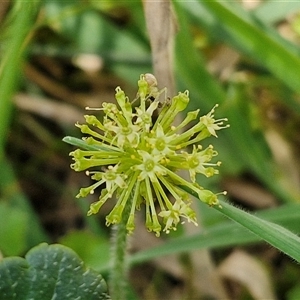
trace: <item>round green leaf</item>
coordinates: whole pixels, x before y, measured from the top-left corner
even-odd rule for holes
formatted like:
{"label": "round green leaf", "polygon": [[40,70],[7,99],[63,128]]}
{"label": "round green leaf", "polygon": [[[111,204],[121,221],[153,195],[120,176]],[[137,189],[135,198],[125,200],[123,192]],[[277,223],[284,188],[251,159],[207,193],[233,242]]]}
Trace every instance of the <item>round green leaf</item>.
{"label": "round green leaf", "polygon": [[0,299],[5,300],[18,299],[22,300],[37,299],[41,299],[45,300],[49,299],[79,300],[110,299],[107,293],[107,287],[105,282],[101,275],[94,271],[85,267],[82,261],[73,250],[61,245],[50,245],[43,243],[29,251],[24,259],[19,257],[13,257],[5,258],[0,264]]}

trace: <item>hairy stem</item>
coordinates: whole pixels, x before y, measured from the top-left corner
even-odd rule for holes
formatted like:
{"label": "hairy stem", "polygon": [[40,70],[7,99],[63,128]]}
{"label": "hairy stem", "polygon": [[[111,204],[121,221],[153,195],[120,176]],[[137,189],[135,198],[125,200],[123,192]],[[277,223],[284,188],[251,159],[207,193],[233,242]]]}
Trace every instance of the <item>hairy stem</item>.
{"label": "hairy stem", "polygon": [[122,217],[122,221],[118,224],[114,225],[111,244],[112,245],[111,258],[111,266],[109,284],[109,288],[112,299],[117,300],[126,300],[127,280],[127,251],[128,237],[127,232],[126,225],[130,212],[131,205],[130,204],[132,197],[130,198],[126,204],[123,213]]}

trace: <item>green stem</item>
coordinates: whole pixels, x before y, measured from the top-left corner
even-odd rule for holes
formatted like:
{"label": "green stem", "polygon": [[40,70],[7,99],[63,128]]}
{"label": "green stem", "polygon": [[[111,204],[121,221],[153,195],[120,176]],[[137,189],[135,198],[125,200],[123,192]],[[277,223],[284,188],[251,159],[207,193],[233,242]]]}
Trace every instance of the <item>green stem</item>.
{"label": "green stem", "polygon": [[130,203],[132,200],[132,196],[127,202],[122,215],[122,221],[118,224],[114,226],[112,236],[112,245],[111,260],[112,264],[110,272],[109,288],[110,292],[111,298],[115,300],[126,300],[127,280],[127,238],[128,234],[127,233],[126,224],[130,214],[130,210],[131,206]]}

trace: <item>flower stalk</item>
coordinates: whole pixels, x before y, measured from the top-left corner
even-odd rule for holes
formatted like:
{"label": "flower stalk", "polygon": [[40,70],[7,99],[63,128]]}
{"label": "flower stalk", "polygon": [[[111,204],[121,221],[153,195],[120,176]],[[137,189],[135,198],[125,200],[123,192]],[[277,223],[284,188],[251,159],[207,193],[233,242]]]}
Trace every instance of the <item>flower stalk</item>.
{"label": "flower stalk", "polygon": [[126,205],[124,209],[122,219],[119,223],[114,225],[112,234],[111,249],[111,268],[109,280],[110,294],[111,298],[115,300],[126,300],[127,276],[127,248],[128,246],[127,223],[130,213],[130,205]]}

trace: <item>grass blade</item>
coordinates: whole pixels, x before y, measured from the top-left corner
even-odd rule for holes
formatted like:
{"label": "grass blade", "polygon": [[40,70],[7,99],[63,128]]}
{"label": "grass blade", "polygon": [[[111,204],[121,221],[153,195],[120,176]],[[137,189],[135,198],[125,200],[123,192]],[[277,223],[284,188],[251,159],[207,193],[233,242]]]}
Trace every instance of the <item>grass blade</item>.
{"label": "grass blade", "polygon": [[[131,256],[130,261],[133,264],[141,263],[160,256],[181,253],[205,248],[216,249],[237,245],[242,245],[261,241],[262,239],[242,226],[228,221],[223,221],[218,224],[211,226],[198,234],[191,236],[185,236],[170,240],[170,241],[164,244],[135,254]],[[299,228],[298,221],[300,217],[299,204],[286,205],[286,206],[266,211],[258,214],[265,217],[270,221],[281,223],[289,227],[289,229],[298,230]]]}
{"label": "grass blade", "polygon": [[[261,28],[245,20],[225,3],[214,0],[210,1],[201,1],[201,5],[208,9],[221,26],[224,31],[243,49],[244,53],[263,65],[278,78],[282,80],[288,86],[293,90],[300,93],[300,84],[299,86],[300,76],[299,70],[300,68],[300,60],[298,56],[287,49],[286,45],[283,43],[279,43],[279,39],[275,39]],[[290,101],[289,105],[300,113],[300,105],[295,101]]]}
{"label": "grass blade", "polygon": [[292,258],[299,262],[300,262],[300,238],[295,234],[283,227],[277,224],[270,222],[248,213],[229,204],[225,202],[221,202],[222,208],[214,207],[229,218],[233,220],[246,228],[256,235]]}
{"label": "grass blade", "polygon": [[38,5],[37,1],[28,2],[16,1],[10,15],[14,20],[11,26],[7,30],[7,34],[8,38],[4,55],[1,62],[0,71],[0,158],[3,154],[3,149],[4,147],[12,110],[13,106],[11,99],[17,84],[18,78],[20,73],[20,69],[24,48],[24,44],[29,33],[35,21]]}

